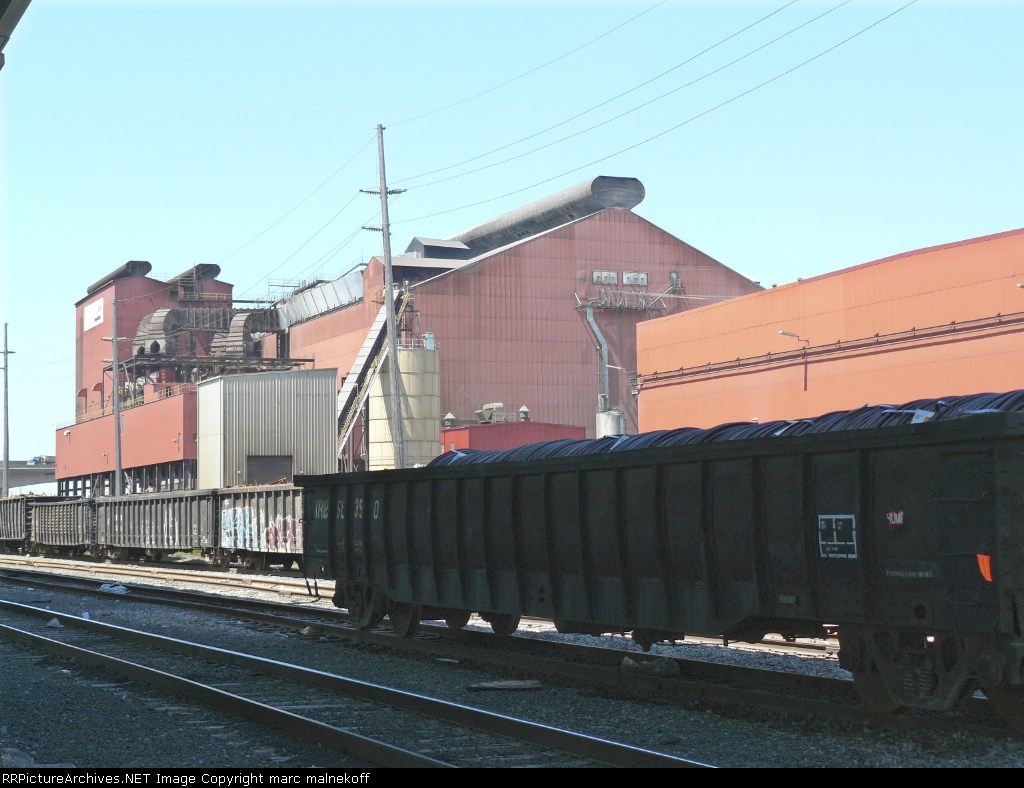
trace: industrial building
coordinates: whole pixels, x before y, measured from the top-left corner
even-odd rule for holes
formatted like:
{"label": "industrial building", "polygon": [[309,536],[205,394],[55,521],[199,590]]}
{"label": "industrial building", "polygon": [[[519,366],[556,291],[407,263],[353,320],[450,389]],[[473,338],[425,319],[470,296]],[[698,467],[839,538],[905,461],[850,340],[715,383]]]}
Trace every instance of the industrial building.
{"label": "industrial building", "polygon": [[[56,477],[61,495],[100,495],[166,489],[191,489],[208,479],[249,484],[287,476],[288,456],[294,474],[395,466],[390,423],[400,424],[408,449],[403,465],[422,464],[442,451],[440,428],[489,423],[481,415],[488,404],[507,403],[506,425],[525,407],[535,422],[559,426],[562,434],[636,432],[638,423],[634,398],[638,325],[654,317],[681,313],[697,305],[759,292],[760,286],[632,212],[646,194],[638,179],[599,176],[449,238],[414,237],[392,263],[399,342],[402,422],[393,422],[385,337],[384,261],[380,257],[334,280],[304,283],[284,298],[253,308],[234,302],[232,285],[219,279],[219,266],[201,264],[165,281],[151,276],[151,263],[132,260],[96,282],[76,305],[76,418],[56,431]],[[301,444],[229,449],[230,429],[218,434],[218,457],[235,457],[207,475],[200,469],[198,388],[227,375],[295,374],[302,370],[336,370],[337,408],[308,428],[329,433],[335,449],[329,468],[324,468],[323,449]],[[286,396],[250,401],[251,413],[235,415],[245,424],[285,423],[280,409],[296,407]],[[536,429],[507,431],[507,441],[529,441]],[[315,457],[316,463],[299,465],[297,457]]]}
{"label": "industrial building", "polygon": [[[586,436],[637,431],[634,391],[637,325],[656,316],[674,314],[702,304],[759,291],[762,287],[632,212],[646,194],[638,179],[600,176],[443,240],[417,236],[392,261],[393,279],[409,297],[401,307],[400,368],[407,352],[428,348],[438,356],[439,409],[454,426],[481,423],[478,413],[487,403],[504,403],[511,420],[524,405],[536,422],[586,428]],[[317,366],[337,367],[342,390],[366,371],[352,360],[361,354],[373,358],[374,348],[364,346],[380,316],[384,278],[383,261],[374,257],[363,271],[352,275],[343,295],[353,300],[341,308],[305,318],[289,327],[286,350],[291,356],[315,358]],[[342,467],[361,467],[359,444],[350,445],[343,428]],[[308,302],[334,297],[335,283],[321,283],[307,292]],[[360,288],[367,296],[360,300],[350,294]]]}
{"label": "industrial building", "polygon": [[906,403],[921,399],[977,393],[1013,391],[1024,387],[1024,228],[916,250],[638,324],[638,407],[641,432],[685,426],[707,427],[728,422],[796,419],[869,405]]}
{"label": "industrial building", "polygon": [[[264,338],[276,338],[277,315],[273,309],[239,310],[233,306],[232,285],[217,279],[221,270],[215,265],[198,265],[166,281],[149,276],[153,266],[147,261],[129,261],[88,287],[86,296],[76,303],[76,414],[74,422],[57,428],[55,475],[60,495],[77,496],[195,488],[197,483],[197,383],[222,375],[290,370],[304,367],[304,360],[262,358],[261,347]],[[231,469],[245,483],[257,481],[243,468]],[[323,464],[307,472],[322,472]]]}
{"label": "industrial building", "polygon": [[[379,257],[335,280],[304,283],[284,298],[251,309],[236,303],[217,266],[199,265],[165,281],[152,277],[149,262],[130,261],[93,284],[76,307],[76,419],[57,430],[55,473],[60,495],[116,494],[119,466],[123,492],[263,483],[292,475],[397,465],[391,424],[401,424],[405,466],[426,463],[449,446],[503,448],[549,437],[584,437],[740,421],[795,419],[860,406],[1023,387],[1020,359],[1024,344],[1024,229],[920,249],[766,290],[632,212],[645,193],[637,179],[598,177],[446,239],[416,236],[392,261],[399,342],[401,423],[391,403],[385,327],[384,261]],[[243,390],[275,392],[224,400],[212,420],[208,474],[200,473],[199,390],[225,376],[238,376],[238,387],[271,373],[291,381],[286,394],[261,382]],[[264,427],[275,435],[292,433],[291,443],[258,444],[252,436]],[[316,390],[317,407],[298,416],[284,412]]]}

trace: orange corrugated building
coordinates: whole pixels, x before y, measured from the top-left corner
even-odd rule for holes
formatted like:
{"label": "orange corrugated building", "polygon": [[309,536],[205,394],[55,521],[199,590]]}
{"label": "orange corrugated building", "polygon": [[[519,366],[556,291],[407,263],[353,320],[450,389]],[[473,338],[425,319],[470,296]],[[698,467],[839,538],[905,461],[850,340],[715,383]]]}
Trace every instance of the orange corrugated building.
{"label": "orange corrugated building", "polygon": [[1024,389],[1024,228],[913,251],[639,324],[637,328],[638,383],[638,419],[641,432],[686,426],[711,426],[727,422],[802,418],[870,404],[899,404],[916,399]]}

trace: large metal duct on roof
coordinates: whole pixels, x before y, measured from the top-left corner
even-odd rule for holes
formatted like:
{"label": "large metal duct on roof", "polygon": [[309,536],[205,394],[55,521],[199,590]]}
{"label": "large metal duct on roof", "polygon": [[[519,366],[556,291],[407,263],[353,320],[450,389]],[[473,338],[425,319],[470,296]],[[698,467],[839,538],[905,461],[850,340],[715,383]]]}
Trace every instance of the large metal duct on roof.
{"label": "large metal duct on roof", "polygon": [[645,193],[642,183],[636,178],[599,176],[450,237],[446,240],[463,242],[476,254],[480,254],[554,228],[608,208],[631,209],[643,200]]}
{"label": "large metal duct on roof", "polygon": [[129,261],[124,264],[103,278],[96,282],[87,289],[87,294],[91,294],[104,287],[115,280],[124,277],[148,274],[152,268],[151,264],[147,261]]}
{"label": "large metal duct on roof", "polygon": [[213,308],[197,309],[166,308],[155,311],[140,321],[132,347],[133,357],[156,356],[173,357],[181,352],[178,343],[179,334],[184,331],[206,331],[226,335],[232,329],[235,312],[230,308]]}
{"label": "large metal duct on roof", "polygon": [[175,356],[178,352],[177,334],[184,329],[186,320],[183,310],[166,308],[145,316],[138,325],[132,347],[132,356]]}
{"label": "large metal duct on roof", "polygon": [[168,281],[168,284],[175,285],[183,282],[192,283],[200,279],[215,279],[220,274],[221,270],[220,266],[213,264],[198,264],[189,269]]}
{"label": "large metal duct on roof", "polygon": [[211,356],[230,357],[236,356],[249,357],[255,355],[255,347],[252,335],[254,332],[267,333],[279,330],[280,320],[276,309],[265,309],[235,313],[231,320],[229,331],[217,333],[211,342],[209,352]]}

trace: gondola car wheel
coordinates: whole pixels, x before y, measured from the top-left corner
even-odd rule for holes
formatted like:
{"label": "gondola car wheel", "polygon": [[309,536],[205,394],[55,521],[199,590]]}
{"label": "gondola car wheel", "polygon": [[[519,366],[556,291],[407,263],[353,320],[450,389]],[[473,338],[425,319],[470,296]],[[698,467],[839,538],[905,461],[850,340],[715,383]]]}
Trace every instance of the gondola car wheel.
{"label": "gondola car wheel", "polygon": [[1024,732],[1024,687],[1001,684],[996,687],[984,689],[985,694],[1005,721],[1017,732]]}
{"label": "gondola car wheel", "polygon": [[384,617],[382,602],[378,590],[371,586],[351,586],[346,596],[346,605],[352,622],[359,630],[367,630],[379,623]]}
{"label": "gondola car wheel", "polygon": [[245,561],[245,566],[249,569],[257,571],[262,571],[266,568],[267,562],[266,554],[258,553],[250,555]]}
{"label": "gondola car wheel", "polygon": [[492,630],[496,635],[505,636],[513,634],[518,628],[520,621],[520,615],[491,613],[483,616],[488,622]]}
{"label": "gondola car wheel", "polygon": [[855,687],[865,704],[872,711],[885,714],[896,713],[904,707],[891,697],[879,673],[867,670],[852,671]]}
{"label": "gondola car wheel", "polygon": [[470,611],[454,611],[445,617],[444,620],[447,627],[454,630],[460,630],[466,627],[471,617]]}
{"label": "gondola car wheel", "polygon": [[421,613],[421,609],[419,605],[400,603],[394,602],[388,614],[391,622],[392,629],[395,635],[402,638],[412,637],[418,629]]}

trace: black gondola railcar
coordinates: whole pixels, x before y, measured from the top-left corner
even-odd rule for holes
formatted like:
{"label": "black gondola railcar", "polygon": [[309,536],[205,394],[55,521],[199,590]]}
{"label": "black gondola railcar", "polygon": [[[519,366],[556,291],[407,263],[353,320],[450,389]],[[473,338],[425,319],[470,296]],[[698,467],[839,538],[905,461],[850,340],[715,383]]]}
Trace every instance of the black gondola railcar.
{"label": "black gondola railcar", "polygon": [[1024,413],[987,413],[915,424],[914,409],[902,409],[904,424],[817,432],[810,421],[771,425],[734,425],[677,435],[685,442],[666,446],[668,434],[632,437],[627,450],[589,451],[585,441],[559,456],[514,449],[490,462],[460,462],[446,454],[426,468],[296,477],[304,496],[306,574],[336,580],[335,603],[366,628],[388,616],[397,634],[412,635],[420,619],[442,619],[459,628],[476,612],[500,635],[514,632],[522,615],[553,618],[565,632],[630,632],[643,646],[688,634],[754,642],[773,631],[789,637],[839,635],[841,665],[850,671],[864,700],[879,711],[910,707],[949,710],[980,687],[1013,724],[1024,725]]}

